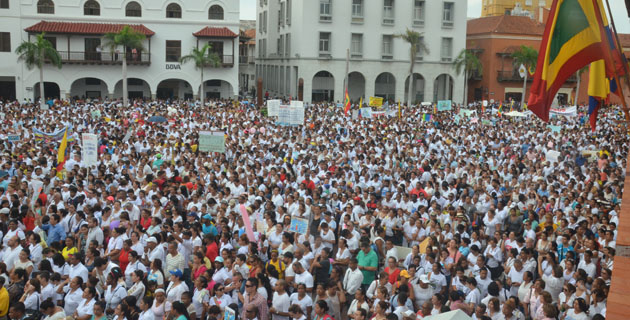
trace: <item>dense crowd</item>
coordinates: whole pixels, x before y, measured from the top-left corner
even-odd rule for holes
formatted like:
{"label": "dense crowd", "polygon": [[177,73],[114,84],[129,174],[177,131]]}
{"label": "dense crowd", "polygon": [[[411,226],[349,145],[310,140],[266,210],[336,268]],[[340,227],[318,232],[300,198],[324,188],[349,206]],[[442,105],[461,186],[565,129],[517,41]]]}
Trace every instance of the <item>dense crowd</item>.
{"label": "dense crowd", "polygon": [[[476,104],[469,118],[457,108],[436,113],[431,107],[411,106],[373,118],[344,116],[343,109],[331,104],[306,105],[304,126],[280,126],[261,109],[228,101],[199,102],[137,101],[127,108],[115,101],[55,101],[48,111],[31,104],[7,103],[0,105],[0,240],[0,319],[214,320],[218,319],[277,320],[398,320],[421,319],[458,309],[475,319],[603,319],[612,275],[618,219],[627,159],[627,129],[616,107],[602,109],[595,134],[586,127],[588,116],[554,117],[551,122],[556,131],[532,115],[520,119],[502,115]],[[225,131],[225,154],[199,151],[199,131]],[[87,167],[82,158],[82,133],[98,134],[98,165]],[[58,167],[60,139],[34,136],[34,131],[54,132],[68,127],[68,159]],[[293,221],[309,221],[304,233],[291,228]],[[168,119],[162,123],[148,122],[153,115]],[[19,134],[19,141],[8,141]]]}

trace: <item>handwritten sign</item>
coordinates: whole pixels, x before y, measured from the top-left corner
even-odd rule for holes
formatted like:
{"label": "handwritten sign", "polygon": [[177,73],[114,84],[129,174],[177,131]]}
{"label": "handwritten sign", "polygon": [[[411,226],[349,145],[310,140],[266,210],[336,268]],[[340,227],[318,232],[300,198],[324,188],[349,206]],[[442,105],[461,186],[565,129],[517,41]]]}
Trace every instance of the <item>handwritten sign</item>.
{"label": "handwritten sign", "polygon": [[290,230],[299,234],[306,235],[308,231],[308,220],[303,218],[296,217],[292,217],[291,221]]}
{"label": "handwritten sign", "polygon": [[203,152],[214,152],[225,153],[225,136],[224,132],[220,131],[212,131],[214,132],[206,131],[201,131],[199,135],[199,150]]}
{"label": "handwritten sign", "polygon": [[280,100],[268,100],[267,102],[267,106],[268,116],[271,117],[277,117],[279,112],[279,109],[281,102]]}
{"label": "handwritten sign", "polygon": [[98,159],[98,137],[96,134],[84,133],[82,136],[82,158],[85,165],[90,166],[96,166]]}

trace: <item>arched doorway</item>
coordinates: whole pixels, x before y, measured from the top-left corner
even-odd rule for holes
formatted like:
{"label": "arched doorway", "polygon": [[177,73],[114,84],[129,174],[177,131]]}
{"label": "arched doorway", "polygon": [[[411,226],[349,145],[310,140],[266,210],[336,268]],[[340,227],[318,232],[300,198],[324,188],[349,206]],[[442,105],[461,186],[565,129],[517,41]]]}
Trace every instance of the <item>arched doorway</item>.
{"label": "arched doorway", "polygon": [[[412,98],[411,103],[413,104],[420,103],[425,101],[425,96],[424,92],[425,88],[425,81],[424,77],[420,74],[414,72],[413,77]],[[405,95],[404,99],[406,102],[409,92],[409,82],[410,76],[407,76],[405,83]]]}
{"label": "arched doorway", "polygon": [[[46,100],[51,99],[59,99],[60,97],[60,89],[59,85],[53,82],[44,82],[44,95],[46,99]],[[34,97],[34,101],[38,101],[40,96],[40,89],[39,82],[38,82],[33,85]]]}
{"label": "arched doorway", "polygon": [[83,99],[100,99],[104,97],[108,96],[108,89],[107,84],[103,81],[97,78],[88,77],[86,78],[80,78],[75,80],[71,85],[70,92],[70,96],[74,98]]}
{"label": "arched doorway", "polygon": [[446,100],[452,100],[453,88],[454,79],[450,75],[446,74],[441,74],[435,79],[434,86],[434,97],[433,101]]}
{"label": "arched doorway", "polygon": [[156,96],[159,99],[179,99],[188,100],[193,98],[193,93],[191,85],[187,81],[179,79],[167,79],[160,82],[157,87]]}
{"label": "arched doorway", "polygon": [[376,78],[375,83],[375,96],[382,97],[386,101],[395,101],[395,91],[396,79],[391,73],[387,72],[383,72]]}
{"label": "arched doorway", "polygon": [[326,71],[320,71],[314,75],[312,85],[312,102],[330,102],[334,100],[334,77],[330,72]]}
{"label": "arched doorway", "polygon": [[234,91],[232,86],[229,82],[222,80],[214,79],[205,81],[205,99],[228,99],[234,97]]}
{"label": "arched doorway", "polygon": [[362,98],[363,96],[365,101],[365,78],[362,73],[358,72],[351,72],[348,77],[349,78],[348,83],[348,93],[351,100],[356,100]]}
{"label": "arched doorway", "polygon": [[[151,98],[151,92],[150,85],[145,81],[141,79],[137,78],[127,78],[128,99],[132,99]],[[116,84],[114,90],[114,98],[118,99],[123,97],[123,82],[121,78]]]}

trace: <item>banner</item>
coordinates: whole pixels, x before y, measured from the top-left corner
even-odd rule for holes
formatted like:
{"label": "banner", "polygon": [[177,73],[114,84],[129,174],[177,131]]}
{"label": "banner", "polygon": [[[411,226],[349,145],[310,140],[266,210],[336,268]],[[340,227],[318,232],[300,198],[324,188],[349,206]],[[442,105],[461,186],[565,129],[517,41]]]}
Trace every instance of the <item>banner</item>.
{"label": "banner", "polygon": [[281,102],[280,100],[268,100],[267,103],[267,112],[269,117],[277,117],[279,112],[279,109]]}
{"label": "banner", "polygon": [[476,110],[464,109],[460,109],[460,111],[459,115],[462,117],[471,117],[475,112],[476,114]]}
{"label": "banner", "polygon": [[304,109],[302,101],[294,101],[298,103],[293,104],[293,100],[292,102],[293,106],[289,106],[283,105],[279,106],[278,118],[276,122],[277,125],[286,126],[295,126],[304,124]]}
{"label": "banner", "polygon": [[82,159],[86,166],[96,166],[98,161],[98,136],[95,134],[84,133],[82,136]]}
{"label": "banner", "polygon": [[452,109],[452,101],[450,100],[442,100],[437,102],[437,111],[448,111]]}
{"label": "banner", "polygon": [[21,138],[19,134],[11,134],[7,135],[8,142],[18,142],[22,139]]}
{"label": "banner", "polygon": [[550,111],[551,114],[554,114],[566,116],[576,116],[577,114],[577,110],[576,106],[570,106],[572,107],[560,108],[551,108]]}
{"label": "banner", "polygon": [[371,107],[381,107],[383,104],[383,98],[381,97],[370,97],[369,100],[369,104],[367,104]]}
{"label": "banner", "polygon": [[[45,140],[43,141],[49,142],[53,141],[55,142],[60,141],[63,139],[65,131],[66,131],[66,127],[64,127],[51,133],[47,133],[43,131],[33,128],[33,134],[36,141],[40,141]],[[71,142],[74,141],[74,135],[68,133],[67,138],[67,142]],[[72,126],[68,127],[68,131],[72,131]]]}
{"label": "banner", "polygon": [[288,230],[295,232],[299,234],[306,235],[308,231],[308,219],[297,217],[292,217],[291,222],[290,229]]}
{"label": "banner", "polygon": [[224,132],[220,131],[215,131],[211,132],[209,131],[201,131],[199,134],[199,151],[206,152],[212,152],[225,153],[225,136]]}
{"label": "banner", "polygon": [[357,120],[359,117],[359,110],[352,110],[352,120]]}
{"label": "banner", "polygon": [[548,126],[548,127],[551,131],[552,132],[557,133],[555,132],[559,133],[561,129],[561,126],[551,125]]}
{"label": "banner", "polygon": [[372,116],[372,109],[368,107],[366,108],[361,108],[360,111],[360,116],[364,118],[371,118]]}

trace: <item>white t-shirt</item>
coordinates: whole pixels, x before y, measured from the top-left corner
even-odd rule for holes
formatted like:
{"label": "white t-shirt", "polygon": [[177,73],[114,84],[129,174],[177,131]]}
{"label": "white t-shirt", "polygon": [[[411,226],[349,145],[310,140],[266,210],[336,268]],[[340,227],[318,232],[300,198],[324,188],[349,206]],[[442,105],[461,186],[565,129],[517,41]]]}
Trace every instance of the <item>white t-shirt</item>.
{"label": "white t-shirt", "polygon": [[290,303],[291,305],[296,304],[298,304],[301,308],[304,313],[304,314],[308,314],[307,309],[307,307],[311,307],[313,306],[313,302],[310,296],[307,293],[300,301],[298,297],[298,296],[298,292],[294,293],[290,296]]}
{"label": "white t-shirt", "polygon": [[[276,292],[273,293],[273,298],[272,307],[276,309],[277,312],[288,312],[291,302],[289,296],[285,291],[285,293],[281,295]],[[272,314],[273,320],[289,320],[289,316],[281,316],[277,314]]]}
{"label": "white t-shirt", "polygon": [[305,284],[307,288],[313,288],[313,276],[307,271],[305,271],[301,274],[295,274],[294,282],[297,284],[303,283]]}

